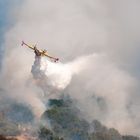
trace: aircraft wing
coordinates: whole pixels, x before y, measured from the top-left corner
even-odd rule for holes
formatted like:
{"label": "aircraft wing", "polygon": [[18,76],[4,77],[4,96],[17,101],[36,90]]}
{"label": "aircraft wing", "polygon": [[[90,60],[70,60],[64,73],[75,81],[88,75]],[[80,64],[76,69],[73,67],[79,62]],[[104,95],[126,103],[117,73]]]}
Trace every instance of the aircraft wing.
{"label": "aircraft wing", "polygon": [[56,63],[59,59],[51,56],[46,53],[43,53],[41,54],[49,58],[54,60]]}
{"label": "aircraft wing", "polygon": [[34,47],[27,44],[26,44],[23,40],[21,45],[23,46],[24,45],[33,50],[34,50]]}
{"label": "aircraft wing", "polygon": [[[35,46],[31,46],[27,44],[26,44],[23,40],[21,45],[23,46],[24,45],[33,50],[37,50],[39,54],[41,54],[43,56],[45,56],[49,58],[54,60],[54,62],[56,62],[60,59],[58,58],[52,57],[52,56],[48,54],[45,50],[41,50],[35,49]],[[36,53],[36,55],[37,55],[37,54]],[[39,55],[39,56],[40,56],[41,55]]]}

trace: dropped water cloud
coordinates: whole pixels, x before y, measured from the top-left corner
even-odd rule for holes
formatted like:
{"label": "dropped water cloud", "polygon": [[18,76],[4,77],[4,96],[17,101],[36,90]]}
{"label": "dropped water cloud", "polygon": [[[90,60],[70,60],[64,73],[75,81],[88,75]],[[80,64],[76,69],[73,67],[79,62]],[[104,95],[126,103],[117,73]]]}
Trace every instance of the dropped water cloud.
{"label": "dropped water cloud", "polygon": [[50,93],[55,92],[58,90],[59,92],[63,90],[69,85],[71,81],[73,76],[80,73],[83,70],[87,67],[88,67],[88,63],[90,59],[94,56],[96,56],[97,55],[93,54],[92,55],[80,57],[70,62],[66,63],[65,64],[60,62],[56,63],[50,61],[45,57],[35,57],[35,61],[31,71],[33,75],[34,78],[38,84],[43,90],[45,94],[52,94]]}

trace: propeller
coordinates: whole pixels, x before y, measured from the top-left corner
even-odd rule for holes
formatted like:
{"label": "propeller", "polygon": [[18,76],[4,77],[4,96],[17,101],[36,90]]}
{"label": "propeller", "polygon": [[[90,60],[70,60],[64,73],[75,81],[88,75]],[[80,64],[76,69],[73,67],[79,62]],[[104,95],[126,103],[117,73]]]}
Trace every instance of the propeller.
{"label": "propeller", "polygon": [[55,62],[59,61],[59,58],[57,58],[53,61]]}
{"label": "propeller", "polygon": [[21,46],[23,46],[25,44],[24,41],[22,41]]}

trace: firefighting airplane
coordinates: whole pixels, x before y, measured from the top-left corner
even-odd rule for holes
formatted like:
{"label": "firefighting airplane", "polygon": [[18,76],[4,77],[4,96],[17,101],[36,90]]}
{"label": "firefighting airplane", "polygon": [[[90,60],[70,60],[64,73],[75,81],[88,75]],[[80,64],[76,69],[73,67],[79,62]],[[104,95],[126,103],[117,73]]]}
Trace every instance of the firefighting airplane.
{"label": "firefighting airplane", "polygon": [[26,44],[23,40],[21,45],[23,46],[24,45],[29,48],[33,50],[35,51],[33,52],[37,55],[35,56],[45,56],[49,58],[54,60],[54,62],[60,61],[59,60],[59,58],[56,58],[49,55],[46,50],[41,50],[37,49],[36,44],[35,46],[31,46],[27,44]]}

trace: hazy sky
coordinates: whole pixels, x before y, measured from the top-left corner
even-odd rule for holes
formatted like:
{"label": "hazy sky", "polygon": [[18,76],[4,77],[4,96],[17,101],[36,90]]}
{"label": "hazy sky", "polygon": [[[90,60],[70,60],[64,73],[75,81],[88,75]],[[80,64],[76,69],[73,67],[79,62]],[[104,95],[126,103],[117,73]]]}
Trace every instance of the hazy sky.
{"label": "hazy sky", "polygon": [[[17,21],[16,25],[23,26],[23,31],[24,29],[33,28],[38,28],[37,30],[33,30],[29,35],[33,33],[34,35],[27,40],[22,33],[23,38],[21,38],[34,43],[39,43],[42,47],[54,45],[59,54],[63,53],[64,57],[71,58],[75,51],[75,47],[70,47],[75,45],[78,50],[78,54],[88,53],[91,51],[108,51],[107,53],[112,56],[113,61],[119,61],[119,64],[125,68],[129,69],[134,75],[139,76],[139,70],[140,65],[139,60],[140,60],[139,53],[139,48],[140,40],[139,42],[140,28],[140,22],[138,14],[139,12],[140,2],[137,0],[133,0],[114,1],[108,0],[105,2],[101,0],[100,1],[94,0],[95,1],[88,0],[87,2],[83,0],[81,1],[76,0],[75,2],[71,1],[51,1],[41,2],[37,1],[35,2],[30,0],[26,2],[27,1],[15,0],[11,1],[5,0],[6,1],[0,0],[0,31],[1,33],[0,38],[3,39],[5,27],[8,25],[15,26],[10,24]],[[37,38],[38,35],[43,37],[45,41],[42,42],[41,40]],[[10,11],[13,6],[15,8],[12,16],[12,12]],[[49,42],[50,38],[54,41],[53,44]],[[69,48],[69,53],[67,53],[67,48]],[[29,27],[29,24],[32,24],[31,28]],[[76,37],[76,42],[75,40],[71,40]],[[7,13],[10,13],[8,18]],[[89,48],[87,50],[87,43]],[[32,6],[26,6],[30,4]]]}
{"label": "hazy sky", "polygon": [[2,44],[4,36],[5,29],[6,29],[7,24],[6,20],[7,22],[7,16],[6,18],[7,12],[8,9],[6,7],[8,6],[6,6],[8,2],[9,1],[3,1],[1,0],[0,3],[0,59],[1,57],[0,61],[0,65],[1,65],[2,59],[2,53],[4,48],[2,48]]}
{"label": "hazy sky", "polygon": [[[30,72],[34,59],[34,54],[30,51],[20,46],[21,41],[24,40],[32,44],[34,43],[38,45],[41,49],[45,48],[52,54],[59,57],[62,63],[72,63],[73,68],[77,65],[77,61],[74,59],[84,56],[88,56],[95,54],[94,56],[86,58],[87,65],[85,71],[79,74],[79,76],[72,77],[72,81],[66,89],[66,91],[72,93],[71,96],[76,99],[80,98],[79,105],[83,112],[89,111],[88,112],[90,120],[92,116],[97,117],[108,126],[115,126],[122,132],[132,132],[140,135],[140,125],[139,121],[140,117],[139,109],[140,103],[139,104],[140,96],[139,91],[140,75],[139,71],[140,65],[140,54],[139,56],[140,48],[140,21],[139,17],[140,9],[140,0],[58,0],[42,0],[44,1],[36,0],[25,0],[23,1],[13,0],[12,3],[7,0],[4,1],[0,0],[0,47],[6,50],[2,59],[1,55],[1,61],[3,60],[3,81],[0,82],[1,86],[7,84],[9,91],[11,88],[13,93],[16,92],[17,85],[22,87],[23,92],[25,87],[24,87],[20,86],[26,83],[25,81],[30,77]],[[100,99],[107,107],[103,109],[100,108],[100,104],[96,101]],[[121,119],[121,125],[116,123]],[[90,99],[92,95],[93,100]],[[96,114],[91,113],[92,111]]]}

